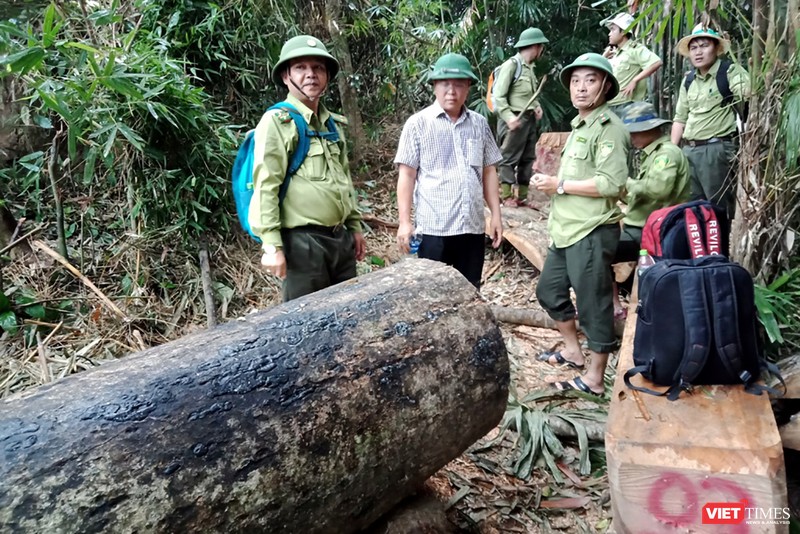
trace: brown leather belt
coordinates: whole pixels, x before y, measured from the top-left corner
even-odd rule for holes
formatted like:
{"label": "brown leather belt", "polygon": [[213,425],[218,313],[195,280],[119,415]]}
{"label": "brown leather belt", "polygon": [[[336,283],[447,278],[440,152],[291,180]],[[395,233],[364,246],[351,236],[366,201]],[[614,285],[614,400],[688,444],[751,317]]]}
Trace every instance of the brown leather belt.
{"label": "brown leather belt", "polygon": [[685,145],[692,147],[704,146],[710,144],[718,143],[726,141],[733,141],[735,140],[734,136],[730,135],[729,136],[715,137],[710,138],[705,140],[684,140]]}
{"label": "brown leather belt", "polygon": [[326,226],[310,224],[285,230],[296,231],[303,231],[322,235],[335,237],[341,234],[346,229],[344,225],[340,224],[335,226]]}

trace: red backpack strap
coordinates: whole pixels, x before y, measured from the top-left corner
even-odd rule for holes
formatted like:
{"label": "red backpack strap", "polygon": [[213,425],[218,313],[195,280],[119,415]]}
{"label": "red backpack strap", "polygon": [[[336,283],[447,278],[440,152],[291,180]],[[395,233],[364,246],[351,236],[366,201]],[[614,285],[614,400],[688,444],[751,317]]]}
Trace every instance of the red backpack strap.
{"label": "red backpack strap", "polygon": [[705,226],[706,248],[708,255],[718,255],[722,254],[721,245],[721,237],[719,223],[714,209],[709,206],[702,205],[704,206],[699,206]]}
{"label": "red backpack strap", "polygon": [[704,242],[703,229],[698,218],[693,209],[684,209],[684,215],[686,234],[693,260],[708,255]]}
{"label": "red backpack strap", "polygon": [[667,214],[671,211],[673,207],[665,207],[651,213],[648,217],[644,226],[641,241],[641,248],[646,249],[651,256],[658,257],[662,256],[661,237],[661,226]]}

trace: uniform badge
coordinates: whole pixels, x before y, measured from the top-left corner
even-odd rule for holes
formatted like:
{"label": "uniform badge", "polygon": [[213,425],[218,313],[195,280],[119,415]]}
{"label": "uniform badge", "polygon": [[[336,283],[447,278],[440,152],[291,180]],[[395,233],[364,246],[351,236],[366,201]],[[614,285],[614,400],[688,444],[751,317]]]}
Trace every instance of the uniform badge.
{"label": "uniform badge", "polygon": [[586,143],[586,138],[580,136],[576,136],[576,142],[581,143]]}
{"label": "uniform badge", "polygon": [[662,170],[666,168],[670,162],[669,157],[665,155],[661,155],[656,157],[653,164],[653,169],[658,171]]}
{"label": "uniform badge", "polygon": [[307,41],[307,45],[311,47],[316,47],[316,41],[315,41],[312,39],[308,39]]}
{"label": "uniform badge", "polygon": [[288,123],[292,121],[291,115],[286,111],[285,110],[282,110],[278,111],[277,116],[278,120],[282,123]]}
{"label": "uniform badge", "polygon": [[600,157],[605,158],[609,156],[613,152],[615,145],[614,141],[604,141],[600,143],[599,154]]}

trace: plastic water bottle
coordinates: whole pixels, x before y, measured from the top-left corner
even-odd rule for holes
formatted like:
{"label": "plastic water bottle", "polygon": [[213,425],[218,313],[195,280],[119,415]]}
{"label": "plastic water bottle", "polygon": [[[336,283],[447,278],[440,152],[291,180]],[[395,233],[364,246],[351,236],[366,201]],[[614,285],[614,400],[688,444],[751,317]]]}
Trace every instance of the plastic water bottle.
{"label": "plastic water bottle", "polygon": [[418,250],[423,238],[422,229],[419,227],[417,227],[412,235],[409,240],[410,254],[415,255],[417,254]]}
{"label": "plastic water bottle", "polygon": [[637,266],[637,273],[640,280],[645,270],[655,265],[655,260],[650,255],[646,249],[640,249],[638,261]]}

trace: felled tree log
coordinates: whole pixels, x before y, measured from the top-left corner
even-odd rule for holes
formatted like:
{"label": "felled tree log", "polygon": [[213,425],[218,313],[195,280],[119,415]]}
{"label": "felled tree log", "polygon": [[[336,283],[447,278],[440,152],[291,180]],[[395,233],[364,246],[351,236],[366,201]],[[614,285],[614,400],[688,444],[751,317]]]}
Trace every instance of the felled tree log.
{"label": "felled tree log", "polygon": [[0,403],[0,522],[6,531],[47,532],[352,532],[367,526],[419,486],[427,478],[495,426],[505,410],[509,377],[508,363],[501,334],[486,303],[460,274],[438,262],[411,259],[315,294],[125,358]]}

